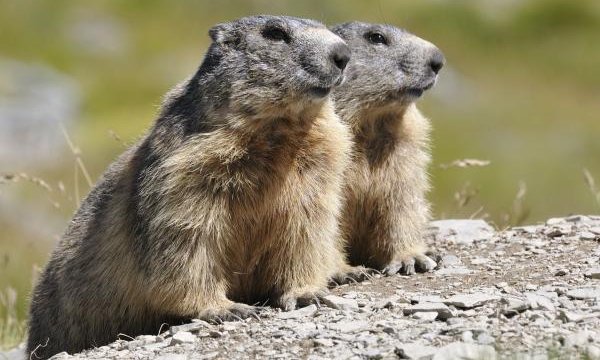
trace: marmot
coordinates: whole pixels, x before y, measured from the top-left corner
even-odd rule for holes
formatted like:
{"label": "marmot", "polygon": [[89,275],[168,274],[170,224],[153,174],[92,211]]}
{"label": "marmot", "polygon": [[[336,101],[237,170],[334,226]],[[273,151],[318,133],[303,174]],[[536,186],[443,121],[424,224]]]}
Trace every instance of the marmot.
{"label": "marmot", "polygon": [[145,137],[111,165],[77,211],[45,269],[32,295],[27,351],[35,351],[34,358],[46,358],[61,351],[74,352],[114,341],[121,332],[130,336],[157,333],[162,324],[177,324],[192,318],[217,319],[243,318],[253,315],[257,308],[251,305],[265,302],[288,310],[310,301],[326,287],[328,279],[345,265],[338,231],[343,173],[351,146],[351,133],[337,116],[329,96],[330,90],[341,83],[350,52],[346,44],[319,22],[289,16],[252,16],[214,26],[209,32],[212,42],[197,73],[168,93],[158,118]]}
{"label": "marmot", "polygon": [[354,139],[354,150],[347,176],[344,195],[346,199],[341,222],[341,231],[347,248],[350,265],[364,265],[390,274],[395,273],[411,274],[417,271],[428,271],[436,266],[436,262],[427,256],[423,239],[423,230],[429,218],[429,206],[425,196],[429,186],[426,168],[430,160],[429,145],[430,124],[415,107],[415,101],[436,82],[437,75],[446,60],[440,50],[432,44],[396,27],[385,25],[352,22],[333,26],[332,31],[344,39],[351,48],[352,57],[346,71],[346,82],[335,90],[333,94],[338,115],[350,126]]}

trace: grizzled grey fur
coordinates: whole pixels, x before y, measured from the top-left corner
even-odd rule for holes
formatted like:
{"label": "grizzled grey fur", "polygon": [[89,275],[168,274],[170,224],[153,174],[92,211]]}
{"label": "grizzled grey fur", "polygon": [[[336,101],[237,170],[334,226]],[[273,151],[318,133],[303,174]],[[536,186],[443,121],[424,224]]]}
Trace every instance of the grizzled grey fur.
{"label": "grizzled grey fur", "polygon": [[267,302],[288,310],[311,301],[325,289],[328,279],[345,268],[338,231],[343,172],[350,148],[350,134],[335,114],[328,93],[340,80],[350,52],[342,40],[316,21],[280,16],[254,16],[215,26],[210,31],[212,43],[197,73],[168,94],[158,118],[145,137],[119,157],[107,170],[79,208],[50,259],[34,291],[30,311],[28,350],[34,359],[47,358],[63,350],[71,353],[114,341],[118,335],[156,334],[163,324],[172,325],[195,318],[217,321],[254,316],[257,309],[252,304]]}
{"label": "grizzled grey fur", "polygon": [[434,85],[445,60],[441,52],[432,44],[398,28],[388,25],[353,22],[335,26],[331,29],[346,41],[353,53],[346,71],[346,81],[334,91],[336,110],[344,122],[349,125],[353,134],[354,146],[353,158],[348,169],[345,191],[346,204],[343,211],[341,229],[351,265],[362,265],[378,269],[390,274],[398,272],[406,274],[430,270],[437,264],[427,256],[423,240],[423,231],[429,218],[429,205],[426,199],[426,193],[429,187],[427,171],[429,160],[429,122],[420,114],[414,103],[423,93]]}

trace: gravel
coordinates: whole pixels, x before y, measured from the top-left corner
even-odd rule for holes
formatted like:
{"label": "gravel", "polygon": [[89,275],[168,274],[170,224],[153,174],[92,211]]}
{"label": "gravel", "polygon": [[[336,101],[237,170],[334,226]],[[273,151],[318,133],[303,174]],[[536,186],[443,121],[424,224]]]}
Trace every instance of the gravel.
{"label": "gravel", "polygon": [[[408,276],[374,276],[371,280],[356,284],[343,285],[331,290],[318,307],[314,305],[288,312],[267,308],[261,312],[260,318],[214,325],[199,321],[170,328],[158,336],[139,336],[130,341],[123,340],[74,355],[60,354],[56,358],[67,359],[252,359],[256,358],[359,359],[488,359],[503,358],[518,359],[579,358],[600,359],[600,280],[597,275],[600,264],[600,239],[589,240],[585,233],[600,228],[600,216],[578,216],[550,219],[544,224],[533,225],[487,234],[489,228],[478,221],[474,224],[470,220],[446,222],[456,229],[472,229],[461,234],[435,233],[429,238],[430,245],[444,255],[440,268],[431,273]],[[22,353],[22,349],[11,352],[9,360],[17,359],[14,353]]]}

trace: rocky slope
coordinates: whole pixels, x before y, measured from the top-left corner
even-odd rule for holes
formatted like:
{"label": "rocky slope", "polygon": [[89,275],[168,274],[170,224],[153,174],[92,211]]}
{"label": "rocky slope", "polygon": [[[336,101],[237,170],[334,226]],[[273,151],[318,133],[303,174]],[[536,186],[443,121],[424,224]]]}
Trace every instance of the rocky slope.
{"label": "rocky slope", "polygon": [[56,359],[161,359],[165,360],[246,358],[431,359],[486,359],[503,358],[518,359],[575,358],[600,359],[600,216],[574,216],[566,218],[549,219],[545,224],[522,227],[496,232],[482,220],[446,220],[432,223],[430,244],[444,255],[439,268],[431,274],[384,277],[376,275],[367,282],[336,287],[319,308],[314,305],[287,313],[267,308],[258,319],[213,325],[200,321],[172,328],[163,334],[141,336],[131,340],[125,337],[115,343],[74,355],[58,354]]}

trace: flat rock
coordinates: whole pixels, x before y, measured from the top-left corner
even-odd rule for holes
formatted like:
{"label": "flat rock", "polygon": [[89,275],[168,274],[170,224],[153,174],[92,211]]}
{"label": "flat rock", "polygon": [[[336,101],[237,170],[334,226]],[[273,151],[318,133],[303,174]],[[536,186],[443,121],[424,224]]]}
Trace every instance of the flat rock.
{"label": "flat rock", "polygon": [[444,300],[443,303],[447,305],[452,305],[461,308],[465,309],[469,309],[477,307],[482,306],[488,303],[499,299],[497,296],[480,293],[476,293],[472,294],[461,294],[452,296]]}
{"label": "flat rock", "polygon": [[581,240],[595,240],[599,238],[600,236],[597,234],[593,232],[589,231],[582,231],[579,236]]}
{"label": "flat rock", "polygon": [[546,310],[554,312],[556,309],[552,301],[548,298],[544,296],[534,293],[525,293],[525,296],[529,304],[532,309],[539,309]]}
{"label": "flat rock", "polygon": [[314,315],[317,311],[318,307],[313,304],[296,310],[285,312],[278,314],[278,317],[282,319],[296,319],[306,317],[310,317]]}
{"label": "flat rock", "polygon": [[473,273],[473,271],[472,270],[462,266],[458,267],[449,267],[440,269],[435,272],[436,275],[444,276],[445,275],[467,275]]}
{"label": "flat rock", "polygon": [[345,298],[339,296],[333,295],[326,295],[322,300],[324,304],[332,308],[341,310],[352,311],[358,311],[359,307],[357,301],[353,299]]}
{"label": "flat rock", "polygon": [[439,349],[433,357],[433,360],[457,360],[455,359],[467,360],[496,359],[496,352],[493,346],[486,345],[482,345],[460,342],[453,342]]}
{"label": "flat rock", "polygon": [[394,352],[401,359],[428,360],[432,358],[438,349],[434,347],[425,345],[418,343],[409,343],[405,344],[397,345]]}
{"label": "flat rock", "polygon": [[180,331],[173,335],[171,339],[171,341],[170,345],[174,345],[188,343],[193,343],[196,341],[196,337],[190,332],[184,331]]}
{"label": "flat rock", "polygon": [[462,263],[460,259],[457,256],[449,254],[450,255],[446,255],[442,256],[440,265],[443,267],[452,266],[457,266],[461,264]]}
{"label": "flat rock", "polygon": [[511,296],[505,296],[500,300],[504,305],[502,312],[505,316],[510,317],[529,309],[530,305],[527,301]]}
{"label": "flat rock", "polygon": [[438,316],[439,314],[436,312],[417,312],[412,315],[412,316],[417,319],[427,321],[431,321],[435,320]]}
{"label": "flat rock", "polygon": [[582,300],[589,299],[600,299],[600,287],[587,287],[585,288],[580,288],[574,289],[567,291],[567,296],[574,299],[578,299]]}
{"label": "flat rock", "polygon": [[438,295],[419,295],[411,297],[411,302],[415,303],[428,302],[435,303],[439,303],[443,302],[443,299]]}
{"label": "flat rock", "polygon": [[458,220],[441,220],[429,222],[430,229],[434,234],[436,240],[440,241],[444,240],[445,241],[451,240],[459,244],[469,245],[476,241],[489,240],[494,235],[494,231],[493,227],[483,220],[477,219],[460,219]]}
{"label": "flat rock", "polygon": [[567,347],[578,347],[582,348],[587,345],[591,343],[599,337],[600,335],[592,331],[587,330],[583,330],[569,335],[564,338],[564,345]]}
{"label": "flat rock", "polygon": [[181,331],[194,332],[204,329],[210,329],[211,325],[207,322],[202,320],[196,319],[194,319],[191,323],[175,326],[170,327],[169,332],[171,335],[176,334],[176,333]]}
{"label": "flat rock", "polygon": [[329,328],[338,331],[345,333],[352,333],[356,332],[363,331],[369,328],[369,323],[365,321],[350,321],[344,320],[329,325]]}
{"label": "flat rock", "polygon": [[585,276],[592,279],[600,279],[600,267],[596,267],[591,269],[590,269],[585,272]]}
{"label": "flat rock", "polygon": [[410,315],[421,312],[433,312],[438,314],[437,318],[441,320],[445,320],[454,316],[451,311],[445,304],[441,303],[430,303],[424,302],[413,305],[409,306],[403,309],[404,315]]}

